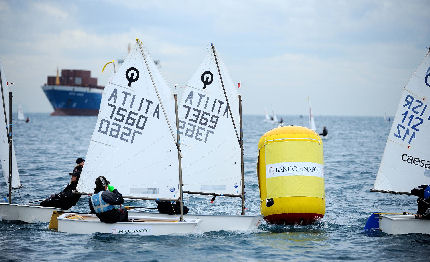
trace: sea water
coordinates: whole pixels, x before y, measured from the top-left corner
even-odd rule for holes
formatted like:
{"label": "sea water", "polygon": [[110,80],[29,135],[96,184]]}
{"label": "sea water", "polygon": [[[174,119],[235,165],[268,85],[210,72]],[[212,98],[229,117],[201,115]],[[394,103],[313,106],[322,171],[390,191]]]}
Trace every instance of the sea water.
{"label": "sea water", "polygon": [[[288,261],[356,260],[363,261],[430,261],[430,236],[417,234],[405,235],[367,234],[363,232],[363,226],[371,212],[416,212],[416,198],[412,196],[395,195],[369,192],[373,185],[391,124],[381,117],[333,117],[316,117],[317,128],[321,131],[323,126],[327,127],[329,136],[324,142],[324,169],[326,200],[326,214],[322,220],[310,226],[273,226],[262,224],[257,232],[245,233],[219,232],[182,236],[146,236],[101,234],[83,235],[69,234],[47,230],[47,224],[33,224],[0,222],[0,260],[33,261],[92,261],[96,260],[111,261]],[[18,122],[13,126],[15,148],[23,187],[13,193],[13,203],[26,203],[45,198],[51,194],[60,192],[70,180],[68,173],[72,171],[76,157],[85,157],[97,117],[53,117],[43,114],[30,114],[30,123]],[[246,200],[247,214],[259,215],[259,190],[256,169],[258,151],[257,146],[260,136],[277,126],[263,121],[264,116],[244,116]],[[185,196],[185,203],[190,209],[190,213],[240,214],[240,199],[217,197],[213,204],[210,196]],[[307,117],[293,116],[282,116],[286,125],[307,125]],[[88,199],[83,196],[73,211],[88,211]],[[1,178],[0,187],[0,198],[6,197],[7,184]],[[150,201],[133,201],[134,205],[154,207],[154,203]]]}

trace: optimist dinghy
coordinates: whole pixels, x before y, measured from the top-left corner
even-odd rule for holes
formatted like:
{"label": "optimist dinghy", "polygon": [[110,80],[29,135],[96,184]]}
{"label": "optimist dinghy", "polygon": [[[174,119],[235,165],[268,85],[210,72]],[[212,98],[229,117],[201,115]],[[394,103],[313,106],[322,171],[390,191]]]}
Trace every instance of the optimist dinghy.
{"label": "optimist dinghy", "polygon": [[[408,84],[404,87],[399,105],[390,131],[381,163],[372,191],[379,192],[411,195],[411,190],[421,185],[430,185],[430,105],[429,101],[430,97],[430,50],[429,50],[422,63],[411,77]],[[382,231],[389,234],[402,234],[415,233],[430,234],[430,220],[422,219],[416,219],[414,215],[406,214],[396,214],[398,215],[379,213],[374,213],[369,219],[365,229],[379,228]]]}
{"label": "optimist dinghy", "polygon": [[0,158],[2,170],[6,184],[9,186],[8,194],[9,198],[7,203],[0,203],[0,220],[9,221],[19,221],[29,223],[49,222],[54,211],[62,211],[56,208],[44,207],[32,205],[12,204],[12,196],[13,190],[18,190],[21,186],[17,163],[12,136],[12,95],[11,86],[6,80],[3,69],[0,64],[0,89],[1,93],[0,120]]}
{"label": "optimist dinghy", "polygon": [[[157,199],[175,201],[180,200],[182,213],[182,184],[180,148],[178,143],[179,137],[175,127],[178,123],[175,111],[176,101],[153,61],[145,50],[141,41],[137,39],[136,44],[119,69],[113,76],[104,90],[99,114],[86,157],[86,163],[80,178],[77,190],[82,193],[89,194],[93,193],[94,182],[97,177],[103,175],[123,194],[124,198],[153,200]],[[123,233],[153,235],[188,234],[197,232],[196,227],[199,220],[180,217],[177,219],[137,217],[131,214],[129,216],[130,221],[111,224],[101,223],[95,215],[85,214],[69,214],[58,217],[58,230],[61,232],[87,234],[98,232],[103,233]]]}
{"label": "optimist dinghy", "polygon": [[[184,193],[201,195],[235,197],[241,199],[241,215],[234,215],[186,214],[184,218],[200,219],[198,226],[199,232],[220,231],[227,231],[248,232],[256,230],[261,221],[262,217],[258,216],[245,215],[245,194],[244,179],[241,98],[238,94],[238,91],[230,77],[213,44],[208,48],[208,54],[183,90],[181,102],[179,108],[179,132],[181,136],[181,150],[183,157],[182,166],[184,182]],[[144,215],[155,217],[167,217],[174,218],[178,216],[150,213]]]}

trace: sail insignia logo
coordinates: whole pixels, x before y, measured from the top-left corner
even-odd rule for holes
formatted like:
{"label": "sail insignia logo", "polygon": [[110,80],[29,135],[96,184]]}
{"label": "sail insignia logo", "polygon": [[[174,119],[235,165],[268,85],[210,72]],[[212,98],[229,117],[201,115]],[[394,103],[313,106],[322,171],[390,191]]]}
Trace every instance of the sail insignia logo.
{"label": "sail insignia logo", "polygon": [[428,87],[430,87],[430,66],[427,70],[425,78],[425,82]]}

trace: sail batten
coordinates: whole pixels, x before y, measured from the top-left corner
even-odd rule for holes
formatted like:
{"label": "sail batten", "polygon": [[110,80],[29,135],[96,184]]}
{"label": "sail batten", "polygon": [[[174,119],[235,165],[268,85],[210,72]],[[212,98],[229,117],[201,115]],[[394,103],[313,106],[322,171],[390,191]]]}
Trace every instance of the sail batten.
{"label": "sail batten", "polygon": [[373,190],[403,193],[409,192],[415,187],[424,184],[430,184],[430,135],[430,105],[429,101],[430,97],[430,57],[428,52],[423,61],[418,68],[412,75],[408,83],[403,89],[401,97],[395,117],[389,134],[384,152],[375,182]]}
{"label": "sail batten", "polygon": [[237,90],[230,77],[224,64],[212,44],[208,49],[207,55],[198,69],[184,87],[181,102],[179,106],[179,132],[181,136],[181,149],[183,156],[182,167],[183,171],[184,191],[189,192],[197,192],[209,194],[222,194],[239,195],[241,191],[241,155],[238,126],[239,120],[239,102]]}
{"label": "sail batten", "polygon": [[178,158],[177,154],[176,139],[172,136],[173,132],[171,124],[175,118],[173,95],[150,56],[138,39],[135,46],[103,91],[100,111],[87,154],[86,161],[78,186],[78,191],[92,194],[95,180],[98,176],[105,176],[124,196],[143,199],[179,199],[179,193]]}

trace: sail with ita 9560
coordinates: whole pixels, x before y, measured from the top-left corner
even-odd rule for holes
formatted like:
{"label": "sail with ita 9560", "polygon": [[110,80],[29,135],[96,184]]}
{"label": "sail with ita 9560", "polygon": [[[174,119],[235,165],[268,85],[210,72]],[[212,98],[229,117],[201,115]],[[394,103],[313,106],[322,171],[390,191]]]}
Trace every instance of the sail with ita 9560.
{"label": "sail with ita 9560", "polygon": [[374,185],[373,191],[405,193],[410,193],[411,189],[424,184],[430,184],[430,77],[430,50],[415,73],[411,77],[408,83],[403,90],[398,108],[390,131],[381,163]]}
{"label": "sail with ita 9560", "polygon": [[241,150],[239,142],[240,131],[239,104],[238,92],[226,69],[213,45],[208,48],[208,54],[198,69],[191,78],[184,89],[179,107],[179,132],[181,136],[181,150],[183,154],[182,166],[183,170],[184,192],[227,194],[237,195],[241,193]]}
{"label": "sail with ita 9560", "polygon": [[[2,170],[5,180],[6,184],[9,184],[9,145],[8,141],[9,125],[9,93],[11,85],[6,80],[6,78],[2,67],[0,63],[0,80],[1,90],[0,117],[0,157]],[[21,184],[15,154],[14,146],[12,143],[12,188],[17,188],[21,187]]]}
{"label": "sail with ita 9560", "polygon": [[86,162],[78,186],[78,191],[92,194],[95,180],[98,176],[105,176],[116,189],[126,197],[146,198],[179,199],[179,175],[178,150],[176,144],[176,126],[175,103],[172,93],[140,40],[136,40],[136,44],[104,89],[99,113],[86,158]]}

